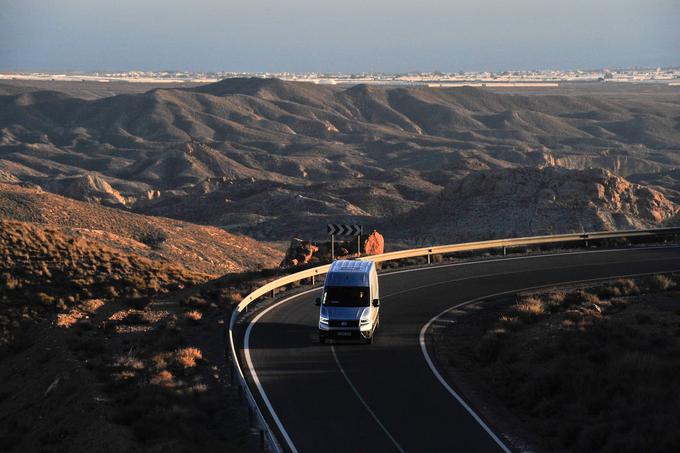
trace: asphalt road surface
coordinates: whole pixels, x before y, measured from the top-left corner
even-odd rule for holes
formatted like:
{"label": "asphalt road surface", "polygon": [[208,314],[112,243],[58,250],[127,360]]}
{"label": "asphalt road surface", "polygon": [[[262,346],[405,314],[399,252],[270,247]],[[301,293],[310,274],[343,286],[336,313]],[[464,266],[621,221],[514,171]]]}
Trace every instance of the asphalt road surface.
{"label": "asphalt road surface", "polygon": [[381,275],[381,322],[372,345],[353,343],[322,345],[317,341],[318,309],[313,302],[320,292],[316,289],[287,299],[257,313],[239,331],[241,360],[251,389],[285,450],[304,452],[366,452],[371,451],[442,452],[471,452],[506,451],[513,449],[506,440],[454,395],[455,383],[450,383],[451,390],[447,389],[428,362],[427,344],[421,345],[421,329],[446,309],[477,298],[534,287],[593,279],[666,271],[680,270],[680,248],[646,248],[572,253],[557,255],[511,258],[407,270]]}

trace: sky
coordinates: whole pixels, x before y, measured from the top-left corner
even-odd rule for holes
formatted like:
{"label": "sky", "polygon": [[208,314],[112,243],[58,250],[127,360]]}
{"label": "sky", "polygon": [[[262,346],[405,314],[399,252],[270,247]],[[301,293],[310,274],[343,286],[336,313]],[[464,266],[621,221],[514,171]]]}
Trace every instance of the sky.
{"label": "sky", "polygon": [[494,71],[544,69],[582,69],[680,66],[680,0],[335,0],[0,0],[0,71],[64,71],[169,70],[257,72],[328,72]]}

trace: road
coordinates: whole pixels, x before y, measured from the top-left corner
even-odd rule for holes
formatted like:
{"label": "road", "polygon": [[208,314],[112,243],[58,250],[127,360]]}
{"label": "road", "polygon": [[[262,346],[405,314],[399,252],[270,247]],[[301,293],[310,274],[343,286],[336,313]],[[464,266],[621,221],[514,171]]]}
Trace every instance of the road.
{"label": "road", "polygon": [[313,303],[320,290],[313,290],[287,299],[257,313],[240,332],[240,352],[247,379],[260,406],[271,408],[265,414],[285,449],[302,452],[395,451],[418,452],[475,452],[502,451],[512,447],[483,420],[477,420],[472,408],[469,412],[440,381],[426,359],[426,345],[421,348],[420,333],[426,324],[444,310],[467,301],[499,293],[574,281],[665,271],[680,270],[680,248],[649,248],[582,252],[542,256],[520,257],[407,270],[381,275],[381,323],[373,345],[353,344],[320,345],[317,336],[318,308]]}

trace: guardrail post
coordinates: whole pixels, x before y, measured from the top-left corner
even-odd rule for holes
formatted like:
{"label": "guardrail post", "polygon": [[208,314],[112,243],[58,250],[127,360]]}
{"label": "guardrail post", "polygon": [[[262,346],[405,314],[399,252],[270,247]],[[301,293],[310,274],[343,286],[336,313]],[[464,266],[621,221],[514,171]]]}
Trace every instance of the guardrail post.
{"label": "guardrail post", "polygon": [[427,264],[431,264],[431,256],[428,252],[427,257]]}
{"label": "guardrail post", "polygon": [[315,284],[315,277],[313,274],[311,277],[311,285],[314,286]]}
{"label": "guardrail post", "polygon": [[505,246],[503,246],[502,251],[503,251],[503,255],[506,256],[507,254],[507,247]]}
{"label": "guardrail post", "polygon": [[276,293],[276,290],[274,289],[272,289],[271,294],[271,298],[274,298]]}

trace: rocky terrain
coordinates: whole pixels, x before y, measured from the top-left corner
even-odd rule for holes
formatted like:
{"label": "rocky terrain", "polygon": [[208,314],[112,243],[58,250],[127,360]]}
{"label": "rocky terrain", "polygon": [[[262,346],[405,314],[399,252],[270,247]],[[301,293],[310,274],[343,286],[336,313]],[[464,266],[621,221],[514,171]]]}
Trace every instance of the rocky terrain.
{"label": "rocky terrain", "polygon": [[294,238],[289,245],[284,258],[280,266],[284,268],[307,264],[318,265],[332,261],[334,259],[351,259],[361,256],[382,254],[385,250],[384,237],[378,232],[374,230],[371,234],[362,234],[359,238],[349,238],[345,240],[338,240],[333,244],[329,241],[311,241]]}
{"label": "rocky terrain", "polygon": [[384,224],[387,231],[397,228],[410,235],[432,241],[450,242],[573,232],[652,228],[674,221],[680,207],[656,190],[630,182],[605,170],[570,170],[554,167],[542,168],[520,168],[479,171],[450,183],[436,196],[421,207],[402,216],[397,221]]}
{"label": "rocky terrain", "polygon": [[[675,86],[651,91],[642,88],[582,90],[511,94],[472,88],[377,87],[373,86],[333,87],[268,79],[229,79],[212,84],[181,88],[157,88],[143,93],[129,92],[113,96],[74,96],[72,89],[61,92],[6,88],[0,91],[0,181],[34,183],[48,191],[125,210],[221,227],[261,239],[289,241],[291,237],[323,238],[326,222],[358,221],[370,227],[426,209],[446,186],[448,193],[467,176],[526,167],[537,168],[557,167],[575,171],[576,176],[593,167],[658,191],[673,203],[680,202],[679,154],[680,140],[680,92]],[[506,225],[509,217],[489,218],[485,234],[503,235],[517,231],[550,232],[564,229],[627,227],[663,223],[644,217],[657,201],[636,195],[635,208],[619,207],[614,199],[597,202],[600,214],[549,225],[553,214],[531,224]],[[392,229],[387,240],[445,240],[425,231],[420,239],[410,236],[415,230]],[[558,201],[551,205],[554,213],[565,205],[564,217],[582,213]],[[466,236],[468,225],[460,223],[448,229],[464,228],[448,237]],[[597,190],[589,190],[587,196],[599,197]],[[524,197],[523,203],[544,200]],[[504,183],[521,182],[503,177]],[[526,208],[537,212],[538,204]]]}

